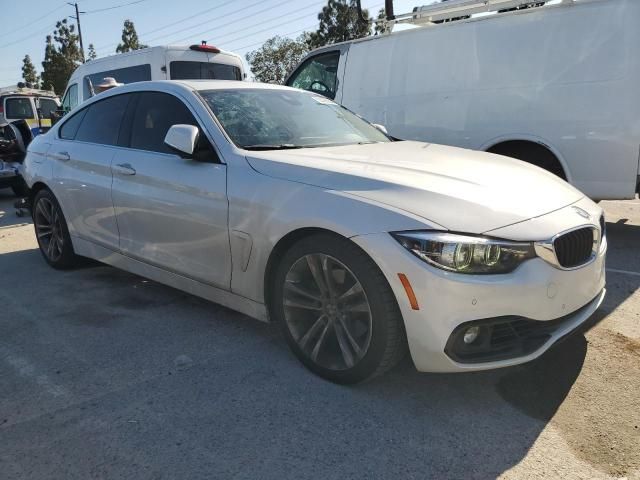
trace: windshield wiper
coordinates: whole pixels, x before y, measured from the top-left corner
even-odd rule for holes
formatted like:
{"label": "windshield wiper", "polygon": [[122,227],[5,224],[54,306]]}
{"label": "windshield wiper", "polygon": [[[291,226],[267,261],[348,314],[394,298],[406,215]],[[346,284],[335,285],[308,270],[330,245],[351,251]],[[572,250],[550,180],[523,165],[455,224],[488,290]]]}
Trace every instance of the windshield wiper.
{"label": "windshield wiper", "polygon": [[280,150],[299,149],[306,147],[301,145],[287,144],[257,144],[244,146],[242,148],[246,150]]}

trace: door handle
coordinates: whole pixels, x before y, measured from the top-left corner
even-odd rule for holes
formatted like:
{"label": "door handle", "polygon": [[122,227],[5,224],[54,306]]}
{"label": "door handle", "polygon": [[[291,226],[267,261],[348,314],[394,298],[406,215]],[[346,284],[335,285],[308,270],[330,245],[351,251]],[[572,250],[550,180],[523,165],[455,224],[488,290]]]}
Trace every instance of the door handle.
{"label": "door handle", "polygon": [[121,164],[117,164],[113,167],[116,172],[122,175],[134,175],[136,174],[136,170],[128,163],[123,163]]}
{"label": "door handle", "polygon": [[70,160],[70,156],[68,152],[64,151],[47,155],[56,160],[66,162]]}

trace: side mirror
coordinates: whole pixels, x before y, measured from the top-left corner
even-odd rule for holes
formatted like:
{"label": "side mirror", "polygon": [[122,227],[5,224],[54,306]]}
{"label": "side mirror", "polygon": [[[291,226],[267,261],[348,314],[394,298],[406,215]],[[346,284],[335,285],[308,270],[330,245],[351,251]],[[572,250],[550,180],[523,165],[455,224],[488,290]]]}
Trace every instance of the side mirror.
{"label": "side mirror", "polygon": [[373,126],[385,134],[388,135],[388,131],[387,131],[386,127],[380,124],[375,124],[374,122]]}
{"label": "side mirror", "polygon": [[164,142],[166,145],[180,153],[190,156],[194,154],[199,135],[199,129],[193,125],[177,124],[170,127],[165,137]]}

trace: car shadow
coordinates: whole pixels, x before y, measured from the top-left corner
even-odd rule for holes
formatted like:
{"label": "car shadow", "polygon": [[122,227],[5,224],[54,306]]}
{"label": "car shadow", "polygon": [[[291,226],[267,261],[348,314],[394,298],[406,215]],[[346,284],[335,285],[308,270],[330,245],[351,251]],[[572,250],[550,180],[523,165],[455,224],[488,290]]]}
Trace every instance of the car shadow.
{"label": "car shadow", "polygon": [[[454,374],[417,373],[409,357],[387,374],[362,385],[348,387],[331,384],[311,374],[297,362],[286,346],[275,325],[263,324],[206,301],[106,266],[62,272],[50,270],[35,248],[2,254],[1,269],[15,270],[14,285],[28,285],[30,297],[42,299],[39,305],[17,299],[29,321],[4,319],[4,343],[28,340],[39,346],[40,363],[49,362],[55,371],[65,355],[73,358],[65,390],[81,394],[48,406],[38,394],[0,404],[0,418],[27,415],[30,408],[39,413],[22,436],[14,432],[6,449],[21,458],[26,448],[41,460],[28,467],[42,476],[57,474],[59,478],[86,478],[95,471],[81,469],[85,438],[92,437],[92,466],[109,465],[105,475],[127,478],[182,478],[196,466],[210,478],[495,478],[521,462],[565,400],[583,369],[588,347],[584,333],[604,319],[640,286],[638,277],[609,275],[609,296],[589,322],[534,361],[524,365],[486,372]],[[614,264],[640,236],[638,227],[611,225],[609,234]],[[67,463],[80,465],[74,475],[46,462],[52,455],[65,457]],[[53,443],[46,439],[52,430],[60,440]],[[133,465],[143,465],[149,470],[137,471]],[[0,201],[0,211],[6,211],[6,201]],[[22,219],[6,216],[17,225]]]}
{"label": "car shadow", "polygon": [[[276,325],[263,324],[219,306],[107,266],[63,272],[51,270],[34,249],[2,254],[2,266],[22,266],[17,279],[40,278],[38,285],[29,286],[34,297],[57,299],[33,308],[34,312],[46,311],[47,331],[65,332],[63,346],[78,356],[84,347],[99,359],[100,369],[108,363],[110,375],[123,378],[127,388],[96,390],[86,401],[64,406],[60,428],[67,428],[63,418],[90,415],[100,442],[109,442],[111,429],[106,427],[133,410],[146,422],[151,438],[141,443],[139,433],[118,437],[117,443],[100,444],[119,455],[135,446],[137,460],[165,471],[169,478],[179,474],[169,452],[165,453],[167,465],[157,458],[157,448],[166,448],[159,438],[174,440],[186,448],[182,455],[192,463],[212,461],[202,452],[208,448],[216,458],[211,477],[226,478],[232,465],[238,478],[300,478],[298,467],[311,469],[313,478],[351,478],[493,478],[520,463],[566,397],[581,370],[588,346],[580,331],[527,365],[486,372],[455,374],[417,373],[409,357],[390,372],[365,384],[350,387],[334,385],[311,374],[290,353]],[[180,358],[180,354],[196,360],[192,366],[171,368],[169,374],[139,380],[128,380],[137,371],[153,370],[153,363]],[[83,372],[93,360],[82,357],[81,363],[68,374],[74,379],[65,390],[89,391],[102,372]],[[56,415],[48,415],[30,427],[29,435],[56,429]],[[62,453],[73,462],[76,444],[68,452],[65,445],[47,445],[46,452]],[[135,474],[122,464],[113,471],[130,477]],[[161,412],[161,426],[157,424],[152,412]],[[69,284],[82,285],[81,290],[69,291]],[[87,403],[104,407],[85,411]],[[31,341],[52,343],[35,335]],[[102,350],[123,353],[99,355]],[[188,343],[187,338],[197,338],[197,344]],[[55,354],[47,360],[56,366]]]}

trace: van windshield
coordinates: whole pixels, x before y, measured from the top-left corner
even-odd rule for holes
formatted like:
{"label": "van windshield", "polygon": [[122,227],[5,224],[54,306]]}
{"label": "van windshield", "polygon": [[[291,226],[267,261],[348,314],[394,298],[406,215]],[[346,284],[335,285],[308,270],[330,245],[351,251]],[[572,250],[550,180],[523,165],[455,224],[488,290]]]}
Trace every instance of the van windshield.
{"label": "van windshield", "polygon": [[179,80],[208,79],[233,80],[242,80],[241,72],[239,67],[225,64],[193,61],[172,61],[170,64],[170,79]]}
{"label": "van windshield", "polygon": [[389,137],[367,122],[345,108],[322,96],[301,91],[277,89],[232,89],[228,90],[211,90],[199,92],[209,106],[228,135],[237,146],[251,150],[268,150],[345,145],[391,141]]}

